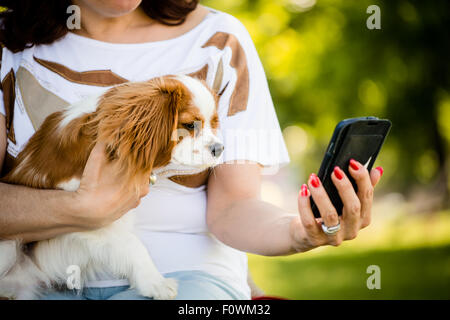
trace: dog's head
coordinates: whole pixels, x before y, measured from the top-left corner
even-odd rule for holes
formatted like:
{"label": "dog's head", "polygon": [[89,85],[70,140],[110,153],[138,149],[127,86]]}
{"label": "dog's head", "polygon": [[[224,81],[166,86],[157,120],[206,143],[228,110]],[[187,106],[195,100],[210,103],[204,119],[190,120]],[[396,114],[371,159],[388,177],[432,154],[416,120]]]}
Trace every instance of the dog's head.
{"label": "dog's head", "polygon": [[219,123],[217,112],[218,97],[201,81],[184,75],[159,77],[145,82],[131,82],[111,88],[100,99],[97,110],[92,121],[96,122],[97,132],[97,141],[106,142],[108,158],[118,161],[126,176],[130,178],[145,175],[149,175],[154,168],[165,166],[170,163],[197,168],[207,168],[217,164],[223,149],[223,145],[217,134]]}
{"label": "dog's head", "polygon": [[185,98],[179,105],[177,128],[172,137],[172,141],[176,141],[176,145],[173,149],[171,163],[200,168],[207,168],[215,165],[220,157],[224,148],[221,139],[217,136],[217,132],[219,125],[219,120],[217,112],[218,96],[204,84],[205,83],[194,78],[186,76],[177,76],[176,79],[181,87]]}

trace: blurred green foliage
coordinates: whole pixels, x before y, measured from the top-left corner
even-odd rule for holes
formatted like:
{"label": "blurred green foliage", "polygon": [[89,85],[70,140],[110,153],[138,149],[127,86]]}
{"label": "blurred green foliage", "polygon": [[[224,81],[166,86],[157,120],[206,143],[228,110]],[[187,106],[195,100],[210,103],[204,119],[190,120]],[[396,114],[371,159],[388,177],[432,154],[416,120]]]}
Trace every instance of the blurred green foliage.
{"label": "blurred green foliage", "polygon": [[[386,191],[398,190],[406,193],[415,189],[441,194],[441,207],[448,205],[448,152],[450,145],[450,70],[449,66],[450,48],[449,34],[450,16],[450,2],[444,0],[431,2],[416,0],[383,1],[379,0],[255,0],[207,0],[203,4],[234,15],[246,26],[257,48],[266,71],[276,109],[292,159],[291,166],[301,177],[318,170],[321,159],[334,127],[340,119],[370,115],[390,119],[394,125],[377,163],[385,168],[385,177],[380,186]],[[366,26],[366,21],[370,14],[366,13],[367,6],[377,4],[381,10],[381,30],[369,30]]]}

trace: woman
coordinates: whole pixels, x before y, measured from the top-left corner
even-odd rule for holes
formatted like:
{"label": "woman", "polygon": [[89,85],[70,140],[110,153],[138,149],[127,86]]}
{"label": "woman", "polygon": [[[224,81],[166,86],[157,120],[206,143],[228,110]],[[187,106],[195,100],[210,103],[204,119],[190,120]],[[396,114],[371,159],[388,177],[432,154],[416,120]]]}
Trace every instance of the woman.
{"label": "woman", "polygon": [[[95,147],[85,168],[80,187],[76,192],[31,189],[26,187],[0,184],[0,238],[19,238],[26,242],[47,239],[63,233],[87,230],[107,225],[131,209],[137,207],[136,232],[147,247],[159,270],[165,275],[179,279],[179,299],[249,299],[250,291],[247,282],[247,260],[244,252],[266,255],[282,255],[304,252],[322,245],[339,245],[342,241],[355,238],[359,230],[370,223],[373,188],[380,178],[382,170],[367,171],[360,163],[352,163],[349,169],[359,188],[357,195],[341,169],[331,175],[345,205],[339,232],[326,234],[312,214],[309,197],[313,197],[319,208],[324,224],[330,228],[339,224],[338,216],[318,178],[313,174],[299,194],[299,214],[292,214],[259,200],[261,169],[285,164],[289,160],[274,110],[263,69],[250,37],[240,22],[227,14],[197,5],[197,1],[103,0],[45,1],[17,0],[0,2],[11,10],[2,13],[1,41],[3,46],[1,71],[2,91],[0,114],[0,165],[6,173],[17,155],[36,129],[35,124],[46,115],[106,87],[126,81],[146,80],[164,74],[184,73],[204,79],[220,93],[219,114],[225,148],[224,163],[214,168],[214,174],[181,172],[157,183],[148,194],[137,196],[120,183],[112,165],[106,163],[100,147]],[[89,284],[80,296],[65,290],[47,293],[44,299],[140,299],[124,279],[114,279],[111,275],[103,274]],[[76,25],[76,16],[69,16],[66,12],[74,13],[72,3],[81,10],[81,27],[69,30],[67,26]]]}

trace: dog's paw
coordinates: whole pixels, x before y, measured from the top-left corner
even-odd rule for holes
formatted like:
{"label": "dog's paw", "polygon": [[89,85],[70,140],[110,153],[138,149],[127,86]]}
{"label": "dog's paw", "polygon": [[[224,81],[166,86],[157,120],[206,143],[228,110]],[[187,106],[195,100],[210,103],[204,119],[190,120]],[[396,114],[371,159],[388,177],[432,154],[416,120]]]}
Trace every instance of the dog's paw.
{"label": "dog's paw", "polygon": [[153,297],[154,299],[159,300],[170,300],[174,299],[177,295],[178,284],[176,280],[172,278],[164,278],[161,284],[160,284],[156,287],[156,291]]}
{"label": "dog's paw", "polygon": [[177,295],[178,284],[176,280],[172,278],[163,278],[155,282],[150,282],[146,284],[141,283],[137,287],[140,294],[146,297],[150,297],[156,300],[170,300],[174,299]]}

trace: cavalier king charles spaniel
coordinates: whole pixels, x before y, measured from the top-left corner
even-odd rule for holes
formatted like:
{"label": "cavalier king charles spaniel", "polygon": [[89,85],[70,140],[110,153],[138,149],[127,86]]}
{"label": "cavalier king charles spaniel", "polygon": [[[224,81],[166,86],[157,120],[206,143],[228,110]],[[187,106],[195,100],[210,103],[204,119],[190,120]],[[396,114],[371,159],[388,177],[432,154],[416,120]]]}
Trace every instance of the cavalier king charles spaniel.
{"label": "cavalier king charles spaniel", "polygon": [[[141,182],[148,180],[154,170],[168,165],[190,167],[202,170],[217,164],[224,147],[217,135],[219,123],[217,112],[218,96],[201,81],[184,75],[158,77],[144,82],[130,82],[113,87],[100,95],[91,97],[74,104],[62,111],[49,115],[18,156],[14,168],[1,180],[7,183],[24,185],[35,188],[74,191],[78,189],[83,171],[91,151],[97,142],[105,143],[105,153],[108,161],[116,161],[122,178],[139,193]],[[177,293],[177,282],[173,279],[164,278],[157,270],[144,246],[133,233],[133,209],[112,224],[96,230],[64,234],[51,239],[32,243],[24,251],[19,241],[11,240],[0,241],[0,296],[18,299],[36,299],[45,289],[64,286],[67,280],[67,268],[73,264],[81,269],[81,286],[105,268],[118,278],[127,278],[132,286],[143,296],[158,299],[173,299]]]}

